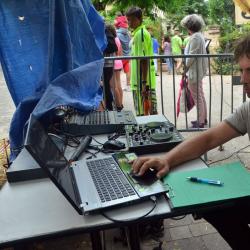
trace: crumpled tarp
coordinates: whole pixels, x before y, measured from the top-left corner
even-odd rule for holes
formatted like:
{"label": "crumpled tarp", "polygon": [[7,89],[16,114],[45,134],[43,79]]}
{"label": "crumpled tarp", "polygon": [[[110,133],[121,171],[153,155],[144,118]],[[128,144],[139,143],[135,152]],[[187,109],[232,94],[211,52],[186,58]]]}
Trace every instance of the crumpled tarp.
{"label": "crumpled tarp", "polygon": [[24,127],[31,113],[38,117],[44,116],[56,107],[60,105],[68,105],[87,112],[91,110],[97,109],[102,98],[102,91],[100,88],[100,78],[102,73],[103,63],[103,57],[102,52],[106,46],[106,42],[103,19],[95,10],[90,0],[34,0],[30,1],[26,0],[0,0],[0,58],[6,82],[13,100],[17,108],[12,120],[10,130],[10,140],[12,152],[12,160],[16,156],[23,144],[24,138]]}

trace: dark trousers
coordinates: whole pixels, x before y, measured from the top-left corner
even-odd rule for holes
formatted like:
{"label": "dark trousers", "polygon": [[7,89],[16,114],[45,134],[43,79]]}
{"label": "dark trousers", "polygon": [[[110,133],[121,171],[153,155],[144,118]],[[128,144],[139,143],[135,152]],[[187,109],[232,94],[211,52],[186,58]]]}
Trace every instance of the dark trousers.
{"label": "dark trousers", "polygon": [[241,201],[234,205],[223,209],[205,213],[202,214],[203,218],[215,227],[220,234],[234,250],[238,250],[250,249],[250,229],[248,225],[250,222],[250,201]]}
{"label": "dark trousers", "polygon": [[110,81],[112,77],[113,73],[113,67],[104,67],[103,70],[103,77],[104,95],[104,99],[106,107],[106,109],[111,110],[113,110],[113,104],[112,106],[113,98],[112,92],[110,86]]}

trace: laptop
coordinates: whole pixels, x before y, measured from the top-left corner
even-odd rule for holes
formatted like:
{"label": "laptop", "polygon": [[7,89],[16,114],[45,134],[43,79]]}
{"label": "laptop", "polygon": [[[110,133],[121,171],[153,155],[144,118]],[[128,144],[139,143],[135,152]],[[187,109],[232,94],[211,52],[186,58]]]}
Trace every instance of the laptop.
{"label": "laptop", "polygon": [[35,117],[31,115],[29,122],[25,143],[25,147],[32,156],[66,198],[77,211],[80,215],[120,205],[124,205],[128,203],[137,201],[148,198],[153,195],[157,195],[162,193],[166,193],[166,186],[154,176],[153,178],[139,180],[131,176],[131,166],[127,157],[132,153],[121,152],[113,155],[103,156],[89,160],[81,160],[73,162],[69,162],[54,143],[41,124]]}

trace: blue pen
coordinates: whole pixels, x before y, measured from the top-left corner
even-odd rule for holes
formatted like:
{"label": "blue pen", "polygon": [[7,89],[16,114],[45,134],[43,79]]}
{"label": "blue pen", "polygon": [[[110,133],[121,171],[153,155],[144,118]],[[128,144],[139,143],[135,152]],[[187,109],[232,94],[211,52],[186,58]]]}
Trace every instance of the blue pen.
{"label": "blue pen", "polygon": [[215,180],[203,178],[195,177],[187,177],[187,179],[193,182],[203,183],[208,184],[221,186],[224,184],[219,180]]}

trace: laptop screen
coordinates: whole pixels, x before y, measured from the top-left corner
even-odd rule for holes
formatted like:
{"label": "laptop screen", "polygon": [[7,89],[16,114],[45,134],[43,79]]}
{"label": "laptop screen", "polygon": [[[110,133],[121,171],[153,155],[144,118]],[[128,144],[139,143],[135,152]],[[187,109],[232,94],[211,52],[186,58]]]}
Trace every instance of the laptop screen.
{"label": "laptop screen", "polygon": [[30,117],[29,124],[25,141],[25,147],[32,156],[37,162],[46,172],[50,178],[60,190],[69,201],[77,210],[80,214],[81,212],[78,205],[79,204],[78,194],[73,185],[72,176],[69,168],[69,164],[67,160],[49,136],[43,127],[40,123],[35,117],[31,115]]}

